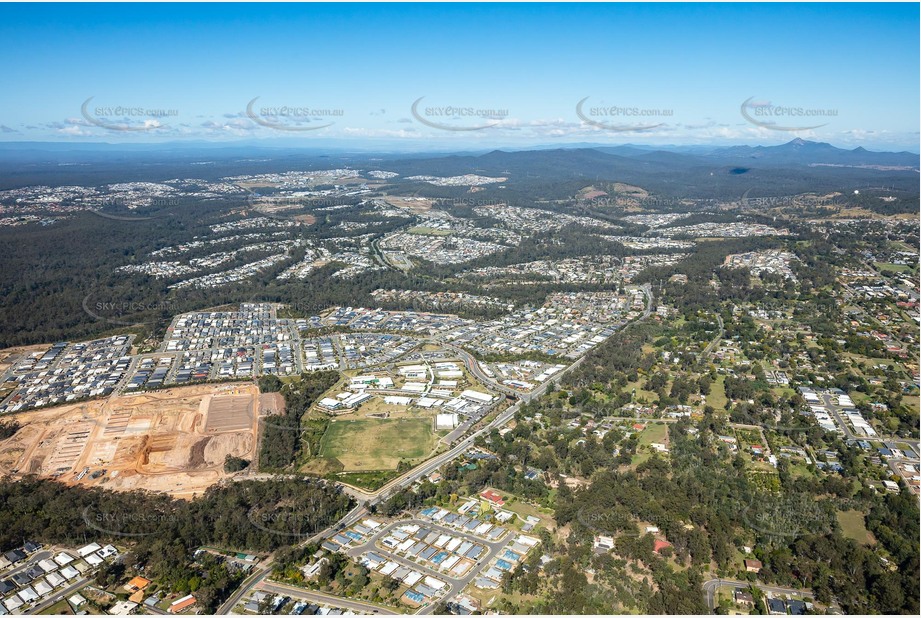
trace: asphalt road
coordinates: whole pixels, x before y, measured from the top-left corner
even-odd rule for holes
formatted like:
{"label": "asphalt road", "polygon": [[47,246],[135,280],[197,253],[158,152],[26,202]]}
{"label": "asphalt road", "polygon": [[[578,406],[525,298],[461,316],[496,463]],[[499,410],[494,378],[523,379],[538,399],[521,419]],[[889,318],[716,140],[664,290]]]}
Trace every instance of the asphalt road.
{"label": "asphalt road", "polygon": [[849,440],[859,440],[893,442],[904,442],[910,445],[917,453],[919,441],[915,439],[909,439],[882,434],[878,434],[872,437],[854,435],[845,421],[838,411],[837,396],[827,392],[820,395],[821,403],[829,412],[834,418],[836,422],[843,430],[844,436]]}
{"label": "asphalt road", "polygon": [[513,418],[521,404],[517,403],[506,410],[482,428],[461,441],[451,449],[427,461],[401,476],[374,492],[368,492],[352,487],[344,487],[345,491],[360,501],[375,504],[382,502],[394,492],[410,486],[417,480],[430,474],[468,449],[480,435],[485,435],[494,428],[503,425]]}
{"label": "asphalt road", "polygon": [[61,591],[54,594],[50,597],[29,609],[26,614],[38,614],[50,607],[62,599],[66,598],[86,585],[90,581],[90,577],[83,577]]}
{"label": "asphalt road", "polygon": [[[494,427],[501,426],[508,422],[519,408],[521,403],[512,406],[498,416],[491,422],[446,452],[431,459],[373,492],[366,492],[350,486],[342,486],[344,491],[359,501],[359,505],[335,525],[304,541],[305,544],[323,537],[336,530],[345,528],[355,523],[367,514],[367,510],[363,508],[365,504],[374,505],[384,501],[395,491],[410,486],[417,480],[430,474],[468,449],[479,435],[490,432]],[[238,590],[234,592],[218,610],[216,614],[228,614],[243,597],[270,574],[270,559],[263,569],[247,578]],[[577,366],[578,362],[566,369]],[[562,376],[566,370],[557,375]]]}
{"label": "asphalt road", "polygon": [[715,348],[723,338],[725,333],[723,321],[721,315],[717,313],[716,315],[719,326],[719,330],[716,336],[707,346],[703,352],[702,356],[705,358],[709,358]]}
{"label": "asphalt road", "polygon": [[228,599],[217,609],[216,614],[219,615],[230,614],[234,608],[251,589],[260,583],[271,573],[270,560],[264,567],[258,566],[254,571]]}
{"label": "asphalt road", "polygon": [[[273,558],[269,556],[266,560],[260,562],[238,588],[216,611],[217,615],[229,614],[238,603],[254,588],[261,583],[271,574]],[[302,541],[300,545],[306,545],[326,537],[335,531],[352,525],[367,515],[367,511],[360,503],[335,524]]]}
{"label": "asphalt road", "polygon": [[[327,536],[335,530],[343,529],[357,522],[367,514],[364,505],[371,506],[383,502],[394,492],[410,486],[419,479],[429,475],[468,449],[480,435],[486,435],[494,428],[501,427],[511,420],[523,404],[543,395],[548,387],[579,366],[585,359],[584,355],[529,394],[520,396],[520,400],[501,413],[489,423],[458,443],[446,452],[436,456],[372,492],[365,491],[351,486],[342,486],[343,490],[358,501],[359,505],[335,525],[305,541],[304,544]],[[271,557],[258,570],[245,581],[218,610],[216,614],[228,614],[252,588],[262,582],[270,573]],[[469,370],[486,383],[503,393],[509,389],[481,375],[475,359],[464,351],[460,351]],[[641,321],[649,317],[652,311],[653,299],[650,284],[640,286],[648,300],[643,314],[635,321]],[[456,592],[452,589],[442,600],[448,601]],[[436,339],[431,339],[436,343],[446,345]]]}
{"label": "asphalt road", "polygon": [[25,562],[13,568],[3,572],[1,579],[6,579],[22,571],[27,570],[42,560],[50,558],[54,555],[54,551],[50,549],[46,549],[35,553],[29,556]]}
{"label": "asphalt road", "polygon": [[835,419],[836,423],[842,428],[844,434],[847,439],[857,439],[847,425],[842,417],[838,414],[837,407],[836,396],[829,393],[823,393],[821,396],[822,402],[824,406]]}
{"label": "asphalt road", "polygon": [[[708,607],[712,610],[715,608],[716,600],[716,592],[719,587],[728,586],[739,590],[748,588],[752,583],[728,579],[713,579],[705,582],[702,587]],[[798,589],[783,587],[766,585],[759,583],[755,583],[756,587],[767,593],[771,593],[775,595],[791,595],[796,594],[812,596],[813,592],[809,589]]]}
{"label": "asphalt road", "polygon": [[369,614],[396,614],[393,610],[385,607],[369,603],[307,590],[275,582],[266,582],[260,588],[274,594],[279,594],[317,603],[321,603],[357,612],[361,612]]}

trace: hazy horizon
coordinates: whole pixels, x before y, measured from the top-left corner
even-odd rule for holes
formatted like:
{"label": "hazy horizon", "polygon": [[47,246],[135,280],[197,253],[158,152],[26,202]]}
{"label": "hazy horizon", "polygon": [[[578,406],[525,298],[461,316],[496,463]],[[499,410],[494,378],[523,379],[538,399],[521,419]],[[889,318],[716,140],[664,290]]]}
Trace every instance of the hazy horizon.
{"label": "hazy horizon", "polygon": [[796,137],[847,148],[919,152],[918,7],[910,4],[735,5],[729,4],[549,4],[413,5],[412,10],[388,4],[290,5],[171,5],[168,11],[142,4],[65,6],[3,5],[0,49],[19,59],[7,69],[9,87],[0,96],[0,142],[45,141],[136,143],[191,141],[269,143],[280,138],[296,139],[298,148],[336,142],[406,151],[526,148],[577,143],[699,146],[780,145]]}

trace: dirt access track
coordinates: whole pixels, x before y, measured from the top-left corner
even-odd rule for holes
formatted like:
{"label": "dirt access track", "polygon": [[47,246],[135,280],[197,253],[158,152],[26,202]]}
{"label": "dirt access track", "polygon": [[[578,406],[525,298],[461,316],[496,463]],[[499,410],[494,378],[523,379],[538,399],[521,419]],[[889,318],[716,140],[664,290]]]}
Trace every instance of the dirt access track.
{"label": "dirt access track", "polygon": [[192,498],[229,475],[223,469],[225,457],[231,455],[253,460],[255,453],[260,397],[256,384],[197,385],[122,396],[5,416],[18,422],[22,426],[15,435],[0,443],[0,475],[18,476],[32,474],[66,483],[120,490],[144,489],[183,498]]}

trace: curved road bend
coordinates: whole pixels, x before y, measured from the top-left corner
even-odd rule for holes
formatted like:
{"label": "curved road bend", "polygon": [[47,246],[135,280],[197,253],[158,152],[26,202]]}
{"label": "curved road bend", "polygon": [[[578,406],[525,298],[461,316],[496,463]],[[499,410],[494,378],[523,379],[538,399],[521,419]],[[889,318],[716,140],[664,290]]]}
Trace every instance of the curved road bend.
{"label": "curved road bend", "polygon": [[[715,609],[716,603],[716,593],[717,589],[723,586],[727,586],[737,590],[743,590],[749,588],[753,582],[717,578],[706,581],[703,585],[703,589],[706,603],[711,610]],[[754,583],[756,587],[763,591],[778,595],[813,595],[811,589],[798,589]]]}

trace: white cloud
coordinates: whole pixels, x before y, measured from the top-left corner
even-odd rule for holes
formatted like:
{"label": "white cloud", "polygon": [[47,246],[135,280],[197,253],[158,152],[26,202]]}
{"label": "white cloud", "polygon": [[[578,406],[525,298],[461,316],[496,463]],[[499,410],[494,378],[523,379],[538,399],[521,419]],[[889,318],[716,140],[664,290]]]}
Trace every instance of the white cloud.
{"label": "white cloud", "polygon": [[57,128],[58,133],[65,135],[79,137],[91,136],[95,134],[91,131],[89,131],[80,126],[76,125],[66,126],[68,127]]}
{"label": "white cloud", "polygon": [[346,127],[342,130],[344,135],[350,137],[361,137],[378,138],[382,137],[397,138],[420,138],[420,135],[415,128],[395,129],[372,128],[358,127]]}

